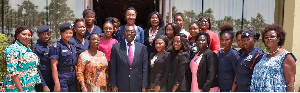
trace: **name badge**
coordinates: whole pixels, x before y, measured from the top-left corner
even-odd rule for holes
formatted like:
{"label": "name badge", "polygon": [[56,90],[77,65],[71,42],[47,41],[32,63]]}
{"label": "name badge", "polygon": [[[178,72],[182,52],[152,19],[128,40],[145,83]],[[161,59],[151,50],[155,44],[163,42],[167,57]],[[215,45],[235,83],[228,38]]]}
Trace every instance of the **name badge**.
{"label": "name badge", "polygon": [[251,60],[253,56],[254,55],[250,55],[244,60],[247,61],[251,61]]}
{"label": "name badge", "polygon": [[62,52],[67,52],[69,50],[62,50]]}

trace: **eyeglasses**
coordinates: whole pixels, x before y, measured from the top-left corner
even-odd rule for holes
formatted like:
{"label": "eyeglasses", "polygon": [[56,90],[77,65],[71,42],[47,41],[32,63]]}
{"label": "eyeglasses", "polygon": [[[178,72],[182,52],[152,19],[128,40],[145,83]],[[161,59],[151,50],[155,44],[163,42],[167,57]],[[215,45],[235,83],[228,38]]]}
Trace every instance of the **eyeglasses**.
{"label": "eyeglasses", "polygon": [[265,36],[264,39],[266,39],[273,40],[277,38],[277,36]]}
{"label": "eyeglasses", "polygon": [[136,15],[134,14],[127,14],[126,17],[134,17],[135,19]]}
{"label": "eyeglasses", "polygon": [[111,31],[115,29],[112,28],[104,28],[105,31]]}
{"label": "eyeglasses", "polygon": [[202,23],[208,23],[208,21],[199,21]]}
{"label": "eyeglasses", "polygon": [[154,17],[152,18],[150,19],[152,20],[159,20],[158,17]]}
{"label": "eyeglasses", "polygon": [[125,33],[130,34],[136,33],[135,30],[125,30]]}

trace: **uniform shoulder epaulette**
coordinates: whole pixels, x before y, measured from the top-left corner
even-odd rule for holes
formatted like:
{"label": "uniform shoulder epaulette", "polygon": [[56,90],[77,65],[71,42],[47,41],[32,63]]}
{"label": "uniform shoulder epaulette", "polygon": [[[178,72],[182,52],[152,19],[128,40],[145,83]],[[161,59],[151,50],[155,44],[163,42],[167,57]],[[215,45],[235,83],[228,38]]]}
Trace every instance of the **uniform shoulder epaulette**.
{"label": "uniform shoulder epaulette", "polygon": [[56,49],[57,45],[57,43],[56,41],[53,45],[53,47],[55,47]]}

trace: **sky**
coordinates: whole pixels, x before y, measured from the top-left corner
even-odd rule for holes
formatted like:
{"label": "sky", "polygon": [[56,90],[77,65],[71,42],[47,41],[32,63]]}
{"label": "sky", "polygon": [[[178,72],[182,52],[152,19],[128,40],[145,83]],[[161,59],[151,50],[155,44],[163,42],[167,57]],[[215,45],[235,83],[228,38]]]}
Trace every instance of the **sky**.
{"label": "sky", "polygon": [[[243,0],[204,0],[204,11],[210,8],[212,8],[214,17],[218,20],[223,18],[226,16],[232,16],[233,19],[241,19],[242,17],[242,2]],[[244,17],[248,20],[252,18],[250,17],[256,17],[257,13],[261,13],[264,18],[268,24],[274,23],[274,14],[275,4],[275,0],[244,0]],[[181,12],[182,12],[185,10],[189,11],[192,10],[196,13],[199,14],[202,10],[202,0],[172,0],[172,6],[176,6],[176,9]],[[165,1],[168,3],[169,3],[169,0]],[[167,6],[165,7],[169,7],[169,6],[167,3]],[[167,9],[166,11],[168,12],[169,10]]]}

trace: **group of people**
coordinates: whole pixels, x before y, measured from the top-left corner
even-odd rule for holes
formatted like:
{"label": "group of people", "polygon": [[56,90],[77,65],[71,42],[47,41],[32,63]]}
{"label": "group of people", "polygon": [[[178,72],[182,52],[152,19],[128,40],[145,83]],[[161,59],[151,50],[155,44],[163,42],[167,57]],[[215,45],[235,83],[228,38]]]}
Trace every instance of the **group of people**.
{"label": "group of people", "polygon": [[[59,28],[61,39],[52,45],[48,45],[51,38],[51,31],[49,26],[40,26],[37,30],[39,40],[30,48],[29,46],[33,33],[28,27],[22,26],[16,29],[15,34],[15,40],[5,49],[5,59],[7,63],[7,75],[3,82],[3,90],[8,92],[19,91],[34,92],[34,91],[74,92],[79,91],[88,92],[104,92],[108,91],[117,92],[144,92],[148,91],[161,92],[231,92],[235,91],[242,92],[275,92],[294,91],[294,87],[296,68],[296,59],[293,54],[282,48],[284,44],[286,34],[282,26],[274,25],[267,26],[262,33],[262,41],[266,46],[268,51],[264,51],[260,48],[254,46],[256,42],[260,37],[260,34],[253,30],[241,30],[234,34],[232,25],[227,23],[220,27],[220,33],[219,35],[211,31],[211,22],[209,17],[202,17],[198,20],[190,23],[188,31],[183,30],[184,16],[182,13],[177,13],[174,17],[174,23],[169,23],[164,25],[161,14],[157,12],[153,12],[149,15],[147,27],[144,29],[135,25],[135,20],[138,12],[132,7],[129,7],[125,12],[125,18],[127,23],[123,26],[120,26],[120,22],[117,18],[111,17],[107,18],[101,30],[100,26],[95,25],[95,12],[91,9],[85,9],[83,12],[83,19],[76,19],[73,24],[67,23],[61,24]],[[235,39],[240,49],[238,50],[232,48],[232,44]]]}

